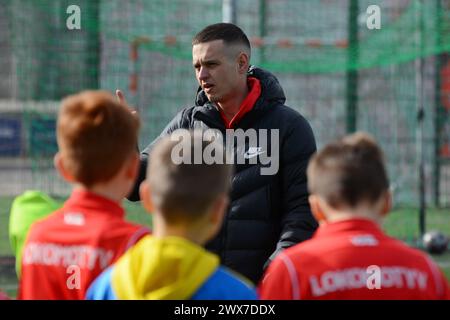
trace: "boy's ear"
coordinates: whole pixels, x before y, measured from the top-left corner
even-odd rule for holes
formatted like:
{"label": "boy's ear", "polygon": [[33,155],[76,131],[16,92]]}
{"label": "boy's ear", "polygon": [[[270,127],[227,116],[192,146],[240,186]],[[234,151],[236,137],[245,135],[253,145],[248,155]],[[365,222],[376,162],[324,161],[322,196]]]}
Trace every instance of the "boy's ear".
{"label": "boy's ear", "polygon": [[320,224],[325,223],[327,220],[322,208],[321,209],[320,201],[319,197],[316,195],[310,195],[308,199],[310,204],[311,210],[315,218],[318,222]]}
{"label": "boy's ear", "polygon": [[65,167],[64,162],[62,156],[60,152],[57,152],[54,157],[54,165],[61,177],[68,182],[71,183],[75,182],[75,180],[73,176],[69,173]]}
{"label": "boy's ear", "polygon": [[213,238],[219,231],[221,227],[224,216],[229,203],[228,195],[224,194],[219,196],[213,204],[207,217],[210,227],[209,229],[208,240]]}
{"label": "boy's ear", "polygon": [[383,207],[381,213],[382,217],[385,217],[391,211],[392,207],[392,193],[389,191],[387,191],[384,196],[383,205]]}
{"label": "boy's ear", "polygon": [[139,191],[142,204],[145,209],[148,213],[152,214],[154,210],[154,207],[151,199],[150,188],[147,180],[144,180],[140,185]]}
{"label": "boy's ear", "polygon": [[213,205],[212,210],[211,221],[214,225],[215,224],[221,225],[223,219],[227,208],[229,203],[229,200],[227,195],[221,195],[221,196],[217,198],[217,199]]}
{"label": "boy's ear", "polygon": [[134,154],[130,157],[129,164],[127,167],[126,172],[126,176],[131,180],[135,180],[138,174],[140,163],[140,161],[138,153],[132,153]]}

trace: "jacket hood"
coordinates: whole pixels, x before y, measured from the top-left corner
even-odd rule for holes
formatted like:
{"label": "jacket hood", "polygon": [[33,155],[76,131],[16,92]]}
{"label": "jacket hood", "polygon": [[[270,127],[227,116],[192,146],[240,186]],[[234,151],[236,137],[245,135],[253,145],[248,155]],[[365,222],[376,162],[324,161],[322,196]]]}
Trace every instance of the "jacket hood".
{"label": "jacket hood", "polygon": [[177,237],[156,238],[152,236],[146,236],[123,256],[115,265],[112,276],[112,284],[114,291],[119,299],[146,300],[162,300],[166,299],[179,300],[189,299],[216,270],[219,265],[219,258],[201,247],[185,239]]}
{"label": "jacket hood", "polygon": [[[246,75],[257,78],[260,82],[261,86],[261,96],[257,101],[254,108],[256,109],[262,107],[270,102],[278,102],[281,104],[285,104],[286,98],[284,92],[277,78],[271,73],[263,69],[251,65]],[[209,102],[204,90],[199,87],[197,93],[196,101],[195,102],[196,106],[202,106]]]}

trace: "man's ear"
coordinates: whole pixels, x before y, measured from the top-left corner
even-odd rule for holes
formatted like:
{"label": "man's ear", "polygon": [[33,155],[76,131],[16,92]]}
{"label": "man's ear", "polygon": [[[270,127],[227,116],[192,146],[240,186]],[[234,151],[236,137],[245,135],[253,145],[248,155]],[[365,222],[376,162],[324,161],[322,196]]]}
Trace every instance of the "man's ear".
{"label": "man's ear", "polygon": [[237,59],[238,61],[238,69],[240,74],[246,74],[248,70],[249,66],[249,56],[248,54],[244,52],[240,52]]}
{"label": "man's ear", "polygon": [[141,182],[140,186],[139,191],[142,204],[146,211],[151,214],[153,213],[154,209],[153,203],[151,197],[151,192],[147,179]]}
{"label": "man's ear", "polygon": [[308,199],[310,204],[311,210],[315,218],[318,222],[320,224],[325,223],[327,220],[322,208],[321,209],[320,201],[319,197],[316,195],[310,195]]}
{"label": "man's ear", "polygon": [[68,182],[71,183],[75,182],[75,180],[73,176],[67,170],[64,163],[63,158],[60,152],[57,152],[54,157],[54,165],[61,177]]}
{"label": "man's ear", "polygon": [[386,217],[389,212],[391,211],[392,207],[392,194],[390,191],[386,191],[386,192],[383,197],[384,197],[383,202],[383,207],[381,213],[382,217]]}

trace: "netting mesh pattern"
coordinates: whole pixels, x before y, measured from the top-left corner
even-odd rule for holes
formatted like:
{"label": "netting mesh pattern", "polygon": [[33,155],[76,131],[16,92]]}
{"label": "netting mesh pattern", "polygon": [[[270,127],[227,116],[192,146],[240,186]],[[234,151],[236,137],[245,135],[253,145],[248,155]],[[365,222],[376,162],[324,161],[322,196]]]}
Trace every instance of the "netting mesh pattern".
{"label": "netting mesh pattern", "polygon": [[[418,74],[415,61],[423,56],[425,66],[423,76],[426,177],[428,199],[434,197],[436,186],[441,185],[442,200],[450,202],[450,192],[436,171],[437,151],[446,139],[444,128],[448,117],[448,113],[439,99],[442,81],[439,77],[443,56],[450,51],[450,1],[386,0],[334,0],[238,0],[237,5],[237,21],[253,42],[252,63],[274,72],[285,90],[288,105],[298,110],[310,121],[320,147],[336,137],[346,133],[349,119],[356,123],[356,129],[369,131],[380,141],[386,156],[396,203],[417,204],[418,129],[417,110],[418,95],[416,81]],[[36,185],[52,193],[68,189],[50,170],[51,143],[48,133],[30,139],[37,127],[50,134],[60,98],[86,88],[122,89],[131,104],[137,107],[143,122],[140,143],[141,148],[156,137],[165,125],[180,109],[193,103],[197,87],[191,61],[191,37],[205,26],[222,20],[222,1],[202,0],[193,1],[134,0],[130,1],[106,0],[95,1],[39,0],[0,0],[0,56],[0,99],[4,108],[0,112],[0,118],[20,120],[20,141],[22,148],[15,153],[29,170],[28,178],[20,178],[13,192]],[[81,10],[81,30],[67,30],[67,6],[77,4]],[[378,5],[381,10],[381,30],[369,30],[366,25],[368,5]],[[350,72],[357,72],[357,88],[348,87]],[[348,114],[349,99],[357,104],[357,113]],[[8,101],[16,101],[15,108],[8,107]],[[1,193],[10,190],[9,186],[0,188]],[[5,167],[12,167],[6,159]]]}

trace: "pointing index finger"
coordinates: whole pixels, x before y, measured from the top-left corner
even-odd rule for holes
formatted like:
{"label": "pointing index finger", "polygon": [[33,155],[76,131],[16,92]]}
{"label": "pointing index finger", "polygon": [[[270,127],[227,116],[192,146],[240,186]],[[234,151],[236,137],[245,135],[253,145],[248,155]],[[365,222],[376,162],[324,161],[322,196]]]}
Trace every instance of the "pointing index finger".
{"label": "pointing index finger", "polygon": [[124,104],[126,104],[126,101],[124,96],[121,90],[117,89],[116,91],[116,95],[119,102],[119,103]]}

